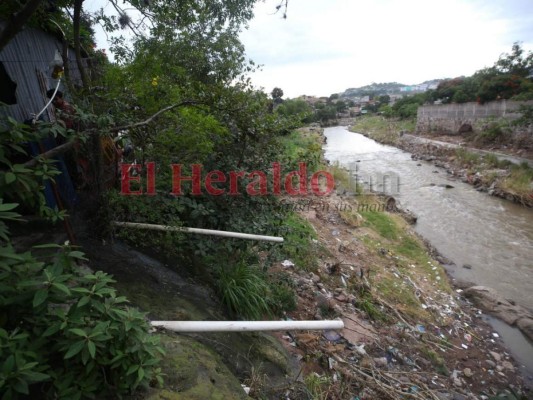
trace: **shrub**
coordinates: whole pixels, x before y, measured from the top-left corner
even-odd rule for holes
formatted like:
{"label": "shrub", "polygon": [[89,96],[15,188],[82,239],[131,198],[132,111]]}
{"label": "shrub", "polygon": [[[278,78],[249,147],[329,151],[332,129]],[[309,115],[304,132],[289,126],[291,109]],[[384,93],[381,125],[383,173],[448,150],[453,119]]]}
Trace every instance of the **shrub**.
{"label": "shrub", "polygon": [[[24,395],[33,398],[66,399],[95,398],[109,395],[118,396],[135,391],[136,387],[163,382],[157,364],[162,351],[158,344],[158,337],[149,334],[149,326],[142,313],[126,305],[126,298],[118,296],[110,284],[114,282],[110,276],[100,271],[93,274],[82,275],[78,272],[74,260],[83,258],[83,253],[65,246],[51,245],[38,246],[40,251],[61,250],[42,259],[48,259],[52,255],[52,262],[44,262],[34,257],[31,252],[17,253],[7,240],[0,248],[0,358],[3,362],[0,368],[0,392],[4,399],[17,399]],[[4,204],[0,211],[0,226],[7,231],[2,219],[17,217],[15,213],[5,210],[14,205]]]}
{"label": "shrub", "polygon": [[268,285],[261,275],[261,271],[255,266],[248,266],[243,261],[235,265],[229,265],[222,267],[219,271],[217,284],[221,297],[222,303],[234,314],[253,319],[259,319],[265,314],[271,313],[267,301]]}

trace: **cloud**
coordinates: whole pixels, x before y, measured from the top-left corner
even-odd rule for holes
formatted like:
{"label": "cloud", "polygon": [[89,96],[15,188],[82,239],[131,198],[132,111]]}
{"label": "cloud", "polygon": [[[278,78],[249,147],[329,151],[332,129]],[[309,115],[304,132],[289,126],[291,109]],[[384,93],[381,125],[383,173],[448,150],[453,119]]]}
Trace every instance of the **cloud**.
{"label": "cloud", "polygon": [[428,79],[469,75],[481,68],[492,65],[503,52],[509,51],[513,42],[522,41],[525,49],[533,49],[533,3],[520,0],[485,2],[474,0],[427,1],[423,0],[380,0],[363,2],[350,0],[292,0],[289,4],[287,20],[283,20],[279,14],[271,15],[277,2],[267,1],[256,6],[255,17],[248,30],[242,33],[241,38],[246,47],[248,56],[265,67],[263,71],[252,76],[254,82],[270,91],[274,86],[281,86],[288,98],[304,94],[328,95],[344,89],[374,82],[398,81],[408,84],[418,83]]}

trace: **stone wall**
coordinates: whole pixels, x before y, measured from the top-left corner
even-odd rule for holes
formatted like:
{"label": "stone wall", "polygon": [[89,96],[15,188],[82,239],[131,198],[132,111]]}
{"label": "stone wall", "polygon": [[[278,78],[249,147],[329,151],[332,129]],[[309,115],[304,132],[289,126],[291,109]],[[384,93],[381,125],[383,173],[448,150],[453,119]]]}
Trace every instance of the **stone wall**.
{"label": "stone wall", "polygon": [[533,104],[533,101],[521,102],[506,100],[503,100],[480,104],[473,102],[461,104],[429,105],[422,106],[418,108],[416,131],[420,133],[460,134],[465,132],[478,130],[492,120],[504,119],[511,120],[518,118],[520,115],[517,111],[521,104]]}

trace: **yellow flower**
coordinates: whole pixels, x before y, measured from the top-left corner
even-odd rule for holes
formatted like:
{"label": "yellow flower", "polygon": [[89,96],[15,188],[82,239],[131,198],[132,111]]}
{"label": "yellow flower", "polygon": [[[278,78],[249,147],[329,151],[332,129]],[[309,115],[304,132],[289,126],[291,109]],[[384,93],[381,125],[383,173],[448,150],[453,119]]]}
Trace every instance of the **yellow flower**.
{"label": "yellow flower", "polygon": [[158,80],[159,76],[157,76],[152,79],[152,83],[150,83],[154,86],[157,86],[158,84]]}

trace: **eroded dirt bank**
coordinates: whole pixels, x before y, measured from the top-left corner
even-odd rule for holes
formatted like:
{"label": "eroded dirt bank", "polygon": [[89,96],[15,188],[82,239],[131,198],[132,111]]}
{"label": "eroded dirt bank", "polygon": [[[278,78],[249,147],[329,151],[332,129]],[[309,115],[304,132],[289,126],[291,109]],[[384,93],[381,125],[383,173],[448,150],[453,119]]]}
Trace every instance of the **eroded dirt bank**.
{"label": "eroded dirt bank", "polygon": [[[318,380],[322,379],[321,390],[326,398],[394,399],[399,398],[438,399],[487,399],[503,393],[520,393],[526,398],[532,394],[518,372],[518,366],[506,351],[500,338],[481,318],[482,312],[464,299],[462,289],[451,289],[442,265],[427,254],[426,248],[397,212],[380,211],[378,199],[369,197],[356,203],[352,198],[343,198],[335,195],[325,200],[300,203],[301,215],[312,224],[317,233],[316,244],[321,266],[314,272],[303,271],[287,262],[277,267],[289,272],[295,283],[298,296],[298,310],[288,316],[294,319],[326,319],[340,317],[346,322],[343,332],[312,332],[279,334],[288,350],[302,359],[304,376],[315,373]],[[397,235],[384,235],[383,224],[394,224]],[[363,204],[376,205],[370,212]]]}

